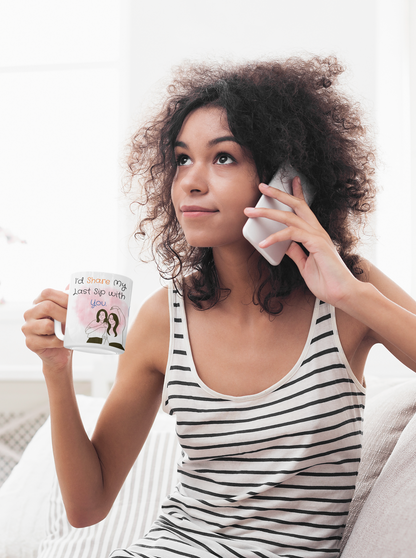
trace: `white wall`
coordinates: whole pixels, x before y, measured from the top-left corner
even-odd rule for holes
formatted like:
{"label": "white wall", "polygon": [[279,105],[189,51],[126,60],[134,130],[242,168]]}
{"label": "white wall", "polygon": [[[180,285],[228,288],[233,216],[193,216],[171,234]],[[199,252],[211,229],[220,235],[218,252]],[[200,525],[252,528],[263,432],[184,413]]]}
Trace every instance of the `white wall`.
{"label": "white wall", "polygon": [[[139,264],[130,253],[136,254],[137,246],[128,242],[134,223],[125,200],[119,194],[119,164],[124,145],[146,107],[169,75],[169,69],[185,60],[247,59],[315,54],[335,54],[348,67],[343,84],[365,108],[374,127],[383,162],[378,179],[384,188],[374,224],[379,242],[370,241],[364,253],[407,290],[416,294],[416,261],[413,244],[416,237],[416,220],[412,218],[416,206],[414,165],[415,143],[410,131],[415,129],[415,65],[416,0],[256,0],[212,0],[208,2],[157,0],[74,0],[69,4],[51,0],[0,2],[0,78],[4,99],[2,107],[0,182],[2,191],[0,225],[20,223],[14,232],[35,242],[38,256],[28,256],[27,247],[0,244],[0,281],[5,261],[13,271],[12,282],[21,281],[25,271],[29,282],[18,288],[30,300],[53,273],[55,285],[62,285],[75,267],[111,267],[131,275],[135,281],[133,314],[143,299],[160,285],[152,265]],[[0,370],[24,366],[40,375],[39,361],[25,349],[20,328],[23,305],[0,307]],[[381,351],[370,358],[369,371],[403,374],[403,369]],[[115,361],[106,365],[79,354],[80,370],[91,369],[96,377],[103,368],[114,370]],[[68,236],[73,235],[76,250],[67,256]],[[117,235],[110,238],[107,233],[109,223],[117,229]],[[79,199],[78,209],[67,209],[74,197]],[[91,251],[91,238],[101,247],[94,255]],[[79,106],[87,107],[88,117],[80,116]],[[71,230],[61,224],[70,215]],[[76,75],[84,77],[74,86]],[[24,92],[31,94],[26,102]]]}
{"label": "white wall", "polygon": [[[259,0],[254,3],[250,0],[213,0],[208,4],[197,5],[191,0],[176,3],[160,0],[155,3],[131,2],[131,19],[127,22],[131,37],[130,66],[131,78],[129,123],[134,122],[166,81],[171,67],[185,60],[252,59],[264,57],[284,57],[292,55],[335,54],[347,67],[344,83],[345,88],[366,110],[370,127],[374,130],[380,157],[378,180],[381,188],[377,213],[372,220],[363,249],[364,254],[407,291],[416,295],[416,262],[414,247],[416,236],[416,220],[412,217],[416,206],[414,165],[411,175],[411,143],[409,122],[411,107],[410,99],[416,96],[415,82],[411,96],[410,81],[416,77],[410,71],[416,66],[415,43],[410,30],[412,24],[416,34],[415,0],[354,0],[347,2],[340,0]],[[370,373],[412,375],[381,347],[372,350],[368,366]],[[154,289],[154,278],[148,270],[142,274],[149,277],[145,291]]]}
{"label": "white wall", "polygon": [[379,153],[379,184],[381,188],[378,201],[377,222],[377,240],[376,263],[382,270],[406,290],[416,296],[415,251],[416,232],[414,218],[416,183],[415,135],[416,131],[415,119],[416,97],[415,79],[416,75],[415,37],[416,25],[416,2],[404,0],[379,0],[377,4],[377,40],[375,115]]}

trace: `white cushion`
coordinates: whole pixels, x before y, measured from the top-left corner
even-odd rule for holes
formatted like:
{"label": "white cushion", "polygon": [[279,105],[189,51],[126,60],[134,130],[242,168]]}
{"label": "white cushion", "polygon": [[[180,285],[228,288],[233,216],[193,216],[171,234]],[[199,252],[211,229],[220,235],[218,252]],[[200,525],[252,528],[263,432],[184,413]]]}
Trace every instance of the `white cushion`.
{"label": "white cushion", "polygon": [[50,424],[49,419],[38,431],[32,439],[20,460],[0,490],[0,558],[36,558],[40,542],[46,535],[49,501],[55,472],[53,459],[50,430]]}
{"label": "white cushion", "polygon": [[[416,412],[416,380],[405,381],[378,394],[367,402],[364,417],[364,432],[362,457],[357,480],[357,487],[351,507],[341,547],[341,552],[349,539],[355,534],[357,518],[361,518],[362,510],[367,500],[374,490],[381,490],[377,480],[389,463],[399,443],[402,444],[402,438],[404,430],[413,418]],[[394,552],[391,556],[398,557]],[[346,553],[342,553],[343,558]]]}
{"label": "white cushion", "polygon": [[375,483],[360,513],[342,554],[342,558],[415,558],[416,518],[416,417],[414,417],[405,428],[384,468]]}
{"label": "white cushion", "polygon": [[[76,529],[68,524],[53,463],[50,435],[50,424],[49,419],[38,432],[28,447],[20,462],[0,491],[0,558],[105,558],[114,548],[128,546],[147,531],[157,514],[161,502],[176,484],[176,464],[178,451],[173,418],[159,413],[140,455],[129,474],[108,516],[98,524],[84,529]],[[87,432],[90,436],[104,400],[83,396],[77,396],[82,419]]]}

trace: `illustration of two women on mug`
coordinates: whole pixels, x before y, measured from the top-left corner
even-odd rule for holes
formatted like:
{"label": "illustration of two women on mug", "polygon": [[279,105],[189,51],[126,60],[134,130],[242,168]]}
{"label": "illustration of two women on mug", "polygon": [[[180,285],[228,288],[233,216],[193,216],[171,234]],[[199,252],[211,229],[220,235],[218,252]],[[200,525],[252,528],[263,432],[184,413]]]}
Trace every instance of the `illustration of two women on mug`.
{"label": "illustration of two women on mug", "polygon": [[85,331],[88,336],[87,343],[92,343],[106,345],[123,350],[125,349],[122,345],[123,334],[126,322],[124,315],[120,308],[117,306],[110,307],[110,311],[109,315],[105,309],[100,309],[97,313],[96,318],[89,323],[86,328]]}

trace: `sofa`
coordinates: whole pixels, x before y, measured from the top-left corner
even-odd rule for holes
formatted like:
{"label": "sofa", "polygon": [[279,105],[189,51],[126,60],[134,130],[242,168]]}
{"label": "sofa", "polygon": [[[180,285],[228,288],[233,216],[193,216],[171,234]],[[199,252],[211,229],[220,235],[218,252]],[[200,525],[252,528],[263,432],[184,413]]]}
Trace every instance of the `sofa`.
{"label": "sofa", "polygon": [[[175,464],[178,457],[178,448],[174,431],[174,420],[160,412],[146,443],[128,476],[107,518],[96,525],[82,529],[74,529],[67,521],[54,468],[51,444],[49,418],[36,433],[19,462],[0,490],[0,558],[104,558],[115,548],[127,546],[146,532],[157,514],[161,500],[172,490],[176,483]],[[354,499],[352,503],[341,548],[341,558],[416,558],[416,379],[407,379],[396,382],[386,382],[375,378],[368,382],[368,395],[364,421],[363,451]],[[77,396],[82,418],[87,431],[91,433],[104,400],[85,396]]]}

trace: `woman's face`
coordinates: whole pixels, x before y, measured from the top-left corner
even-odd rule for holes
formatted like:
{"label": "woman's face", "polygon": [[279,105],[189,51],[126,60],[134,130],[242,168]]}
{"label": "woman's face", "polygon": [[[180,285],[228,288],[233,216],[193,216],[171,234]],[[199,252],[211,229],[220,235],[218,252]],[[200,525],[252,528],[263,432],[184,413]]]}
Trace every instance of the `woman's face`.
{"label": "woman's face", "polygon": [[104,311],[100,311],[98,315],[98,318],[100,322],[106,321],[105,320],[105,313]]}
{"label": "woman's face", "polygon": [[217,107],[204,107],[194,111],[186,118],[175,143],[175,156],[177,163],[176,174],[172,184],[172,199],[178,220],[190,245],[200,247],[221,247],[240,243],[246,245],[247,242],[242,235],[242,229],[247,219],[243,212],[244,208],[256,204],[260,196],[258,188],[259,181],[254,163],[241,146],[236,142],[229,129],[225,111]]}
{"label": "woman's face", "polygon": [[110,313],[108,320],[111,326],[114,327],[115,323],[116,323],[113,315],[111,314]]}

